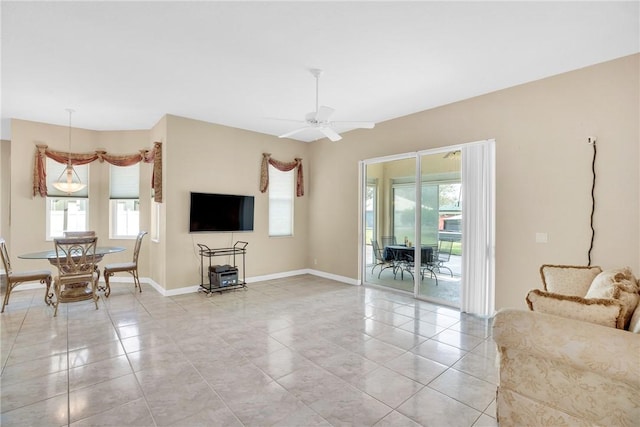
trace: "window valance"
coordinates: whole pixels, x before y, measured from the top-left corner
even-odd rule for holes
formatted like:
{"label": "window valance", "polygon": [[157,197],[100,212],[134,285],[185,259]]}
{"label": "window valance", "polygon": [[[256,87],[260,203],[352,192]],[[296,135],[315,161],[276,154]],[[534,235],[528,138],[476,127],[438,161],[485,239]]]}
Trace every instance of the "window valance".
{"label": "window valance", "polygon": [[270,164],[280,171],[287,172],[297,167],[296,188],[296,196],[300,197],[304,195],[303,173],[302,158],[295,158],[293,162],[284,162],[272,159],[270,153],[263,153],[263,156],[261,168],[261,175],[260,190],[263,194],[267,191],[269,183],[268,165]]}
{"label": "window valance", "polygon": [[140,162],[149,163],[153,163],[152,187],[154,191],[154,200],[159,203],[162,203],[163,196],[162,189],[162,142],[155,142],[153,149],[142,149],[137,153],[133,154],[119,155],[110,154],[105,151],[99,150],[92,153],[71,153],[53,150],[50,150],[47,145],[36,145],[36,150],[34,164],[33,187],[33,196],[39,195],[42,197],[47,197],[46,174],[46,157],[60,163],[68,163],[70,158],[73,165],[82,165],[90,163],[97,160],[102,163],[106,161],[108,163],[117,166],[129,166]]}

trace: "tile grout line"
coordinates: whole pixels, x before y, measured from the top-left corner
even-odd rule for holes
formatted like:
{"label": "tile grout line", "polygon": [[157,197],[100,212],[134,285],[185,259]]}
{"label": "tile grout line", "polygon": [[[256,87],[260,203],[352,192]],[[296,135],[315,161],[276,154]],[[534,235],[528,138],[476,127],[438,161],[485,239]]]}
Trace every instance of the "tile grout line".
{"label": "tile grout line", "polygon": [[66,314],[66,359],[67,367],[66,365],[67,381],[67,426],[70,426],[71,422],[70,391],[70,355],[69,357],[70,349],[69,342],[70,338],[69,327],[69,312],[66,303],[64,306]]}
{"label": "tile grout line", "polygon": [[[130,359],[129,352],[127,352],[124,345],[118,328],[114,322],[109,306],[105,301],[104,306],[110,321],[118,338],[118,341],[123,351],[136,382],[141,391],[145,404],[153,422],[155,427],[157,424],[154,414],[150,407],[145,393],[140,383]],[[133,297],[144,309],[144,311],[152,317],[153,317],[146,307],[144,305],[137,297],[134,289],[133,293]]]}

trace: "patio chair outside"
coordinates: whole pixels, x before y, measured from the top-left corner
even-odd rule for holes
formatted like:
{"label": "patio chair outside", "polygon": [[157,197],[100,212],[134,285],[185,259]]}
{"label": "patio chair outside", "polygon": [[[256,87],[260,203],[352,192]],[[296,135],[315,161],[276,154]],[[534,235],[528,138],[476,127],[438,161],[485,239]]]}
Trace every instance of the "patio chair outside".
{"label": "patio chair outside", "polygon": [[394,275],[395,273],[395,267],[394,260],[386,260],[383,255],[383,251],[375,240],[371,240],[372,245],[374,254],[376,259],[376,263],[372,269],[371,274],[373,274],[376,267],[380,265],[380,269],[378,277],[379,279],[382,271],[388,268],[394,268]]}
{"label": "patio chair outside", "polygon": [[438,255],[436,261],[436,267],[439,273],[441,269],[447,269],[450,273],[451,277],[453,277],[453,273],[451,269],[444,264],[450,261],[451,253],[452,252],[453,240],[448,239],[448,240],[439,240]]}

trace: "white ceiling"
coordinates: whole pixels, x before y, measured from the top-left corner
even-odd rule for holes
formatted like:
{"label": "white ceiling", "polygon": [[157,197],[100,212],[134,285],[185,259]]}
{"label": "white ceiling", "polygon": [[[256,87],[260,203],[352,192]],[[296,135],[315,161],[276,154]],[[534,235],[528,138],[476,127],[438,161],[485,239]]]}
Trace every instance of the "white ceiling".
{"label": "white ceiling", "polygon": [[[301,119],[315,108],[315,81],[308,70],[315,67],[325,70],[320,82],[320,104],[336,108],[333,120],[364,120],[378,122],[627,55],[640,52],[640,2],[362,2],[168,2],[162,1],[122,2],[1,2],[2,36],[2,139],[10,139],[10,118],[66,125],[68,121],[67,107],[75,109],[72,126],[98,130],[150,129],[166,113],[279,136],[297,125],[268,118]],[[302,133],[296,139],[309,141],[319,137],[316,133]]]}

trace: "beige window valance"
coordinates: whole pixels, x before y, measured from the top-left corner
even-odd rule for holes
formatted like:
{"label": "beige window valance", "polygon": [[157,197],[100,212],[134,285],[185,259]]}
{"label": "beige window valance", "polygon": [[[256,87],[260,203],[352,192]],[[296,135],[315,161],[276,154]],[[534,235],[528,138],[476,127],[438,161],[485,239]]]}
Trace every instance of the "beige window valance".
{"label": "beige window valance", "polygon": [[270,164],[280,171],[287,172],[297,167],[296,190],[296,196],[300,197],[304,195],[303,168],[301,158],[295,158],[293,162],[284,162],[272,159],[270,153],[263,153],[263,156],[261,168],[261,175],[260,190],[263,194],[267,191],[269,183],[268,165]]}
{"label": "beige window valance", "polygon": [[37,145],[36,149],[34,165],[33,186],[33,196],[39,195],[42,197],[47,197],[46,174],[46,164],[45,157],[48,157],[57,162],[65,164],[71,159],[72,165],[82,165],[90,163],[96,160],[102,163],[106,162],[116,166],[130,166],[140,162],[149,163],[153,163],[152,187],[154,190],[154,200],[161,204],[163,199],[162,184],[162,142],[155,142],[153,149],[141,149],[137,154],[117,155],[110,154],[105,151],[96,151],[92,153],[72,153],[50,150],[47,145]]}

